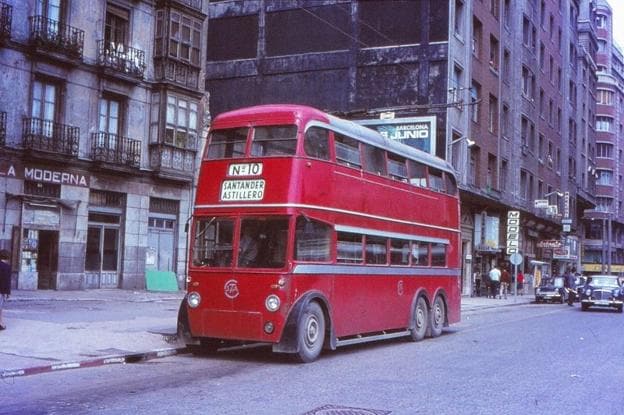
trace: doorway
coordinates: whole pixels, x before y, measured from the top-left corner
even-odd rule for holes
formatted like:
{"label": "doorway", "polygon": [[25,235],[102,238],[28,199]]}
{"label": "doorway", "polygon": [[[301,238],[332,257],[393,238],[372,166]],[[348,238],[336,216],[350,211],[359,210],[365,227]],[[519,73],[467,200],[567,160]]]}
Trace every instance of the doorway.
{"label": "doorway", "polygon": [[58,270],[58,245],[59,235],[58,231],[40,230],[38,232],[37,257],[38,289],[56,289],[56,278]]}

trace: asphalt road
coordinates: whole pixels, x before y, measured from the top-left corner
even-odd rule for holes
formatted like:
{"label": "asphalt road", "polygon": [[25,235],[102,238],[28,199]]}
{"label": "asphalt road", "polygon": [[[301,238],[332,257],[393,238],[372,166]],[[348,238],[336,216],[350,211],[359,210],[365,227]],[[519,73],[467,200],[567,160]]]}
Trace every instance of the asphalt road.
{"label": "asphalt road", "polygon": [[267,347],[220,352],[214,357],[177,356],[135,364],[106,366],[2,380],[0,414],[196,414],[323,414],[359,415],[364,414],[549,414],[584,413],[623,414],[624,410],[624,354],[624,315],[610,311],[581,312],[579,306],[529,304],[463,314],[463,322],[445,330],[441,337],[419,343],[397,340],[350,347],[323,354],[319,361],[306,365],[293,363],[285,356],[272,354]]}

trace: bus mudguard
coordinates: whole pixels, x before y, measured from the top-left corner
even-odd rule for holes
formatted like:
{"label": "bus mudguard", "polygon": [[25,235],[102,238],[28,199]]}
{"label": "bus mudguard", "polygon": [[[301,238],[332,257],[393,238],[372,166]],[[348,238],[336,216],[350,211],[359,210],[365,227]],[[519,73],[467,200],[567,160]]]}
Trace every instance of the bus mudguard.
{"label": "bus mudguard", "polygon": [[326,315],[326,320],[327,324],[326,329],[329,333],[329,341],[325,343],[324,348],[336,349],[336,338],[330,316],[331,314],[328,301],[322,293],[318,292],[309,292],[302,296],[292,307],[283,330],[280,342],[273,345],[273,351],[283,353],[298,353],[297,331],[297,327],[300,316],[306,305],[313,301],[319,302]]}

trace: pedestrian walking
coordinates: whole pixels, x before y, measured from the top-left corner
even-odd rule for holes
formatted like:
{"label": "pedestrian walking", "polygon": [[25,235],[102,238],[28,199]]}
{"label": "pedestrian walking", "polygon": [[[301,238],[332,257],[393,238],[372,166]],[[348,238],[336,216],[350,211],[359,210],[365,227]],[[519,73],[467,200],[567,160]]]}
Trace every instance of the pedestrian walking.
{"label": "pedestrian walking", "polygon": [[6,328],[3,322],[2,316],[2,312],[4,304],[9,297],[11,293],[11,267],[9,263],[10,255],[7,250],[1,250],[0,253],[0,330],[5,330]]}
{"label": "pedestrian walking", "polygon": [[574,274],[571,270],[566,270],[564,282],[564,286],[567,291],[567,304],[572,307],[576,296],[576,278]]}
{"label": "pedestrian walking", "polygon": [[519,294],[522,295],[524,294],[524,275],[522,271],[520,270],[519,269],[517,276],[517,289]]}
{"label": "pedestrian walking", "polygon": [[499,290],[501,277],[501,271],[494,265],[490,270],[488,274],[488,275],[490,282],[490,290],[492,297],[492,298],[496,298],[496,296]]}
{"label": "pedestrian walking", "polygon": [[502,299],[503,295],[506,300],[507,298],[507,294],[512,281],[511,276],[507,269],[503,267],[501,274],[501,286],[499,295]]}

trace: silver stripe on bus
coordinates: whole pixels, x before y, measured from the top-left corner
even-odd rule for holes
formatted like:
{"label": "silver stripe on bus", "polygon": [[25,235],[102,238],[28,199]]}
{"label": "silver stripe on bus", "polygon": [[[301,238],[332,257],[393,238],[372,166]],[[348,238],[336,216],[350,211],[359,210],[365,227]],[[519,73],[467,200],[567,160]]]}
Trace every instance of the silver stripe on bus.
{"label": "silver stripe on bus", "polygon": [[321,264],[320,264],[296,264],[293,270],[293,274],[329,274],[352,275],[386,275],[409,276],[437,276],[460,277],[460,269],[420,267],[382,266],[370,265],[366,266],[362,265]]}
{"label": "silver stripe on bus", "polygon": [[432,225],[420,222],[415,222],[369,214],[362,213],[353,211],[322,206],[289,203],[281,204],[250,204],[228,203],[226,204],[214,204],[196,205],[195,209],[220,209],[243,208],[251,208],[255,209],[262,208],[288,208],[313,209],[338,213],[347,214],[390,222],[415,226],[420,226],[425,228],[441,230],[456,233],[461,233],[460,229]]}
{"label": "silver stripe on bus", "polygon": [[408,234],[382,231],[366,228],[357,227],[341,225],[335,224],[335,231],[343,232],[361,234],[391,238],[412,240],[416,240],[424,242],[439,243],[448,245],[451,242],[448,239],[428,237],[420,235]]}

